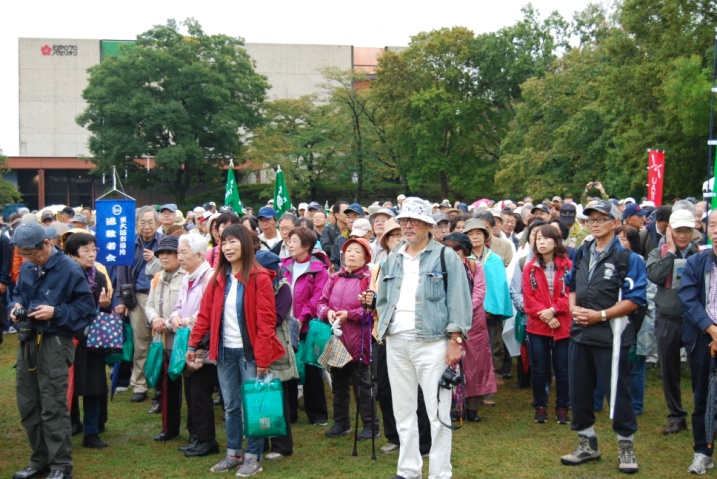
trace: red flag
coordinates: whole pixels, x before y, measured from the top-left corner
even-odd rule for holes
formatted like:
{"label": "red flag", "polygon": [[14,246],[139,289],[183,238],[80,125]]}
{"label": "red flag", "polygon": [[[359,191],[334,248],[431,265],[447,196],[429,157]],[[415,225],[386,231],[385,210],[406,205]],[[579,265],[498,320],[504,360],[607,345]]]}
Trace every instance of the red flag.
{"label": "red flag", "polygon": [[648,170],[647,199],[653,202],[657,208],[662,205],[664,174],[664,151],[654,150],[648,150]]}

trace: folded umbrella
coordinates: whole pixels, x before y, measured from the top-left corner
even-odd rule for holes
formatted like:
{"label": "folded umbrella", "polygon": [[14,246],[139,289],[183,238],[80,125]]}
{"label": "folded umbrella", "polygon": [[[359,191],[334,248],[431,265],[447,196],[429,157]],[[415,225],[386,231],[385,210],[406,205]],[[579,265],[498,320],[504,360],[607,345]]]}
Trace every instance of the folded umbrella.
{"label": "folded umbrella", "polygon": [[713,448],[714,436],[714,421],[717,397],[717,360],[715,354],[716,353],[715,349],[711,348],[711,360],[710,371],[706,409],[704,418],[705,422],[705,433],[709,450]]}

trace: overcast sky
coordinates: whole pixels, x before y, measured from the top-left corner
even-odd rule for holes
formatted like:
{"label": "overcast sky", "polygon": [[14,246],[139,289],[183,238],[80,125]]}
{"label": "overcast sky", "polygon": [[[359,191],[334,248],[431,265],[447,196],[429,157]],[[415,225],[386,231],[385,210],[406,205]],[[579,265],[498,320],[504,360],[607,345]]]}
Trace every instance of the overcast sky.
{"label": "overcast sky", "polygon": [[[321,0],[289,1],[268,0],[249,2],[244,1],[128,0],[109,2],[78,0],[53,1],[45,0],[22,0],[4,8],[0,39],[0,148],[6,156],[15,156],[19,153],[18,112],[18,38],[46,38],[131,40],[154,25],[165,24],[168,17],[180,20],[190,17],[196,18],[208,35],[218,33],[243,37],[247,43],[280,43],[348,45],[364,47],[404,46],[408,44],[411,36],[419,32],[454,26],[466,26],[476,33],[490,32],[513,24],[523,17],[520,10],[528,0],[499,0],[495,1],[467,0],[431,1],[363,0],[354,2]],[[583,10],[590,0],[532,0],[542,19],[556,9],[567,19],[572,19],[574,12]]]}

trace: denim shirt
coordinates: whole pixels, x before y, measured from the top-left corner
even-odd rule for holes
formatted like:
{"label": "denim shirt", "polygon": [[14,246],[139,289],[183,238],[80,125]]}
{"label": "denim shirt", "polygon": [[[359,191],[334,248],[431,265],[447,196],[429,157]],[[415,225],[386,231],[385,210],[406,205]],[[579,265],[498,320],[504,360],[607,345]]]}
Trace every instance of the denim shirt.
{"label": "denim shirt", "polygon": [[[421,254],[419,269],[419,282],[416,294],[416,304],[415,317],[417,341],[434,341],[447,338],[447,334],[459,332],[465,338],[472,321],[472,310],[471,295],[465,270],[462,262],[454,251],[435,242],[431,237],[428,244]],[[405,242],[401,242],[388,256],[382,266],[378,279],[377,302],[376,306],[379,316],[378,337],[383,340],[387,334],[389,324],[393,316],[399,297],[401,285],[404,276],[401,256],[396,253]],[[445,247],[444,258],[447,276],[445,287],[440,258],[441,252]]]}
{"label": "denim shirt", "polygon": [[[247,334],[244,326],[244,313],[243,308],[244,286],[241,281],[237,280],[236,305],[236,309],[238,316],[238,322],[242,335],[242,343],[246,344],[245,334]],[[230,278],[232,272],[229,270],[226,275],[226,283],[224,295],[224,303],[225,303],[231,288],[232,282]],[[223,359],[223,352],[224,348],[223,343],[223,336],[220,334],[219,353],[218,361],[219,359],[220,363]],[[222,310],[222,322],[225,314]],[[222,324],[220,328],[224,328]]]}

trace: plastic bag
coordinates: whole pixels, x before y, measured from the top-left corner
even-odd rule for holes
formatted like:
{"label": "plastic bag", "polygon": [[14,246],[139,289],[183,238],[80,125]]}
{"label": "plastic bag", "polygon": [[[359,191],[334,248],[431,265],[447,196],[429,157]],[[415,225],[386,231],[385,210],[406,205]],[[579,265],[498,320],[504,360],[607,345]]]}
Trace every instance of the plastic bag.
{"label": "plastic bag", "polygon": [[524,343],[526,331],[526,326],[523,320],[523,313],[519,311],[516,314],[514,318],[515,336],[516,341],[520,344]]}
{"label": "plastic bag", "polygon": [[150,344],[144,370],[146,380],[149,388],[155,388],[156,385],[161,373],[162,367],[164,347],[163,342],[155,340]]}
{"label": "plastic bag", "polygon": [[258,438],[282,436],[286,435],[286,424],[283,405],[283,388],[280,379],[272,379],[269,375],[264,378],[244,381],[242,385],[242,394],[243,414],[244,436],[252,438]]}
{"label": "plastic bag", "polygon": [[129,322],[123,324],[124,328],[124,340],[122,352],[122,361],[127,362],[132,362],[134,353],[133,333],[131,325]]}
{"label": "plastic bag", "polygon": [[303,359],[305,363],[319,367],[322,365],[318,362],[318,359],[322,354],[327,343],[332,335],[332,329],[331,325],[318,319],[312,319],[309,324],[309,328],[305,342],[304,355]]}
{"label": "plastic bag", "polygon": [[190,329],[186,327],[178,329],[175,334],[173,347],[168,369],[168,375],[171,380],[175,381],[182,376],[186,363],[186,358],[185,356],[187,351]]}
{"label": "plastic bag", "polygon": [[306,376],[305,371],[306,364],[303,358],[305,354],[305,349],[306,347],[305,340],[300,340],[299,342],[297,355],[295,355],[296,361],[296,365],[299,377],[299,383],[304,385]]}

